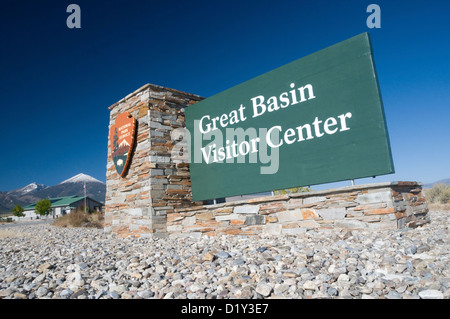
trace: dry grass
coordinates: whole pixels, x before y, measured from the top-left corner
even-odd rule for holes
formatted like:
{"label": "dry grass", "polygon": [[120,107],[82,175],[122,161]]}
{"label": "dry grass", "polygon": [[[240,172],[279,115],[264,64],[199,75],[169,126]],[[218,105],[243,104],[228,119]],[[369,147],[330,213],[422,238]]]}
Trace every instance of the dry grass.
{"label": "dry grass", "polygon": [[52,225],[59,227],[83,227],[104,228],[104,217],[103,213],[99,212],[91,213],[91,214],[78,211],[76,212],[72,212],[66,215],[60,217],[54,221]]}
{"label": "dry grass", "polygon": [[0,229],[0,239],[9,238],[20,237],[20,234],[10,229]]}
{"label": "dry grass", "polygon": [[432,203],[427,205],[430,211],[450,211],[450,203],[445,204],[437,203]]}

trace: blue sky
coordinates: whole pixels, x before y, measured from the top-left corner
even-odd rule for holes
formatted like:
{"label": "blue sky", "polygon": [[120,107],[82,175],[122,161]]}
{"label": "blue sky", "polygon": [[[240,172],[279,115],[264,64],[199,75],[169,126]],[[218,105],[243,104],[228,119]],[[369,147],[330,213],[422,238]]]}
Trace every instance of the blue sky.
{"label": "blue sky", "polygon": [[[69,0],[40,1],[3,0],[0,15],[0,91],[2,151],[0,158],[0,191],[12,190],[34,182],[53,185],[82,172],[105,182],[109,115],[108,107],[148,82],[208,97],[290,62],[363,32],[370,32],[385,111],[396,173],[371,179],[356,180],[357,184],[376,181],[413,180],[427,183],[450,177],[450,25],[448,21],[449,1],[373,1],[353,0],[329,1],[144,1],[127,0],[93,1]],[[366,7],[373,2],[381,7],[381,29],[368,29]],[[66,8],[73,2],[81,7],[81,29],[68,29]],[[319,189],[330,185],[312,187]]]}

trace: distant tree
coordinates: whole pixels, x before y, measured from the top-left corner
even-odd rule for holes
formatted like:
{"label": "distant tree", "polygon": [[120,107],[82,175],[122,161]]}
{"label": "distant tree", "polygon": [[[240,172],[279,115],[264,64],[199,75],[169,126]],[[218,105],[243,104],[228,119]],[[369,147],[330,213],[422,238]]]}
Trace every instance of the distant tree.
{"label": "distant tree", "polygon": [[24,209],[18,204],[13,208],[13,215],[19,217],[19,218],[24,216],[23,211],[24,213]]}
{"label": "distant tree", "polygon": [[49,213],[51,208],[51,203],[49,199],[44,199],[42,200],[41,200],[36,203],[35,212],[35,213],[41,215],[39,216],[47,215],[47,217]]}

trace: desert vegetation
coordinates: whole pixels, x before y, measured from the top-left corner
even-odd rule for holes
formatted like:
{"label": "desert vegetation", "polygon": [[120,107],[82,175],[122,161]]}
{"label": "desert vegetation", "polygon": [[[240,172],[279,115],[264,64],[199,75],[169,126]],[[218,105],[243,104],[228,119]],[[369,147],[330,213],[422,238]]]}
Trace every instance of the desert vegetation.
{"label": "desert vegetation", "polygon": [[433,188],[424,190],[426,199],[429,205],[431,210],[450,210],[450,186],[443,184],[445,183],[441,183],[433,186]]}
{"label": "desert vegetation", "polygon": [[62,216],[55,220],[52,225],[59,227],[84,227],[103,228],[104,224],[104,213],[100,212],[84,213],[84,209],[82,208],[78,210]]}

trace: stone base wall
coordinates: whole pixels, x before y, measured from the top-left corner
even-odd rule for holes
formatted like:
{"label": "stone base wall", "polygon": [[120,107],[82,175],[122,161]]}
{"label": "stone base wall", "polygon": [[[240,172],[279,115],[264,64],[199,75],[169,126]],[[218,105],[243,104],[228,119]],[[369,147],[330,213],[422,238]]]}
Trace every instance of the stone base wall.
{"label": "stone base wall", "polygon": [[264,197],[235,202],[197,207],[176,209],[167,214],[167,230],[170,235],[177,236],[190,236],[199,237],[203,235],[215,236],[220,235],[256,235],[261,234],[284,235],[294,235],[310,229],[319,230],[335,229],[352,230],[380,230],[413,227],[428,222],[427,207],[420,183],[412,182],[392,182],[353,186],[321,191]]}

